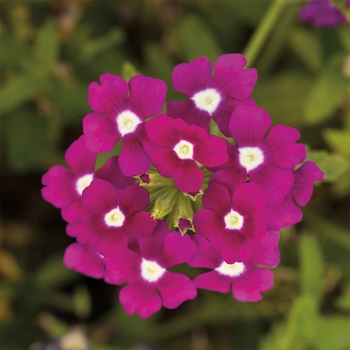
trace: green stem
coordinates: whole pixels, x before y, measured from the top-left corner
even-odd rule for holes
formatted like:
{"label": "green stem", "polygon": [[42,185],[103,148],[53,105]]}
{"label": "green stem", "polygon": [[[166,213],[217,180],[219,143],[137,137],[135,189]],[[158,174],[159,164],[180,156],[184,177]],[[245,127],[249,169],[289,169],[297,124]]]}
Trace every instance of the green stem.
{"label": "green stem", "polygon": [[274,0],[271,4],[264,16],[262,20],[256,29],[253,35],[245,49],[243,53],[246,58],[248,62],[246,68],[251,67],[258,55],[262,47],[266,41],[276,22],[285,4],[285,0]]}

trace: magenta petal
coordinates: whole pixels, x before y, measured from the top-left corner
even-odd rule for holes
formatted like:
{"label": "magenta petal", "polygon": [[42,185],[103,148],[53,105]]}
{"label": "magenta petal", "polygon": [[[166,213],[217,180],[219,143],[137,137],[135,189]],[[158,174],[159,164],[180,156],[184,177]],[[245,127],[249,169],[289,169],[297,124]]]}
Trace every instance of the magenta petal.
{"label": "magenta petal", "polygon": [[203,207],[217,213],[222,217],[228,213],[231,209],[231,197],[226,187],[220,184],[216,183],[211,183],[205,191],[203,197]]}
{"label": "magenta petal", "polygon": [[111,183],[114,187],[123,189],[126,187],[135,183],[135,179],[132,177],[128,177],[122,174],[119,164],[119,156],[113,156],[108,158],[105,164],[99,169],[95,173],[95,178],[102,179]]}
{"label": "magenta petal", "polygon": [[257,80],[257,71],[253,67],[243,71],[243,69],[247,62],[246,58],[240,54],[226,54],[219,57],[216,61],[214,67],[214,78],[216,86],[221,90],[225,92],[225,94],[236,99],[241,100],[250,96]]}
{"label": "magenta petal", "polygon": [[179,137],[179,133],[175,126],[173,119],[163,114],[159,114],[154,118],[150,120],[145,123],[145,127],[148,135],[151,141],[159,145],[168,147],[172,148],[178,143],[180,139]]}
{"label": "magenta petal", "polygon": [[[123,137],[122,147],[119,158],[119,162],[122,173],[126,176],[131,176],[138,175],[146,173],[149,169],[151,165],[151,159],[146,153],[144,149],[141,141],[133,134],[128,134]],[[144,127],[140,125],[139,127]]]}
{"label": "magenta petal", "polygon": [[294,174],[294,184],[291,191],[291,195],[296,201],[299,205],[304,206],[308,203],[311,197],[313,190],[313,183],[316,181],[320,181],[324,179],[324,173],[320,170],[316,164],[310,161],[306,161],[300,168],[293,172]]}
{"label": "magenta petal", "polygon": [[278,249],[278,244],[280,237],[279,233],[275,231],[268,231],[265,236],[261,239],[259,248],[255,251],[252,257],[249,261],[249,265],[261,264],[270,267],[275,267],[279,264],[280,260],[280,253]]}
{"label": "magenta petal", "polygon": [[[197,108],[192,100],[186,100],[178,102],[176,101],[171,101],[167,103],[167,109],[166,113],[173,119],[181,119],[189,125],[195,125],[199,127],[208,133],[209,135],[210,131],[210,122],[211,118],[208,112],[204,110],[201,110]],[[231,116],[231,110],[230,113]]]}
{"label": "magenta petal", "polygon": [[122,227],[114,228],[106,229],[101,233],[99,241],[96,244],[96,250],[101,254],[107,257],[111,257],[112,258],[118,254],[118,250],[122,247],[127,247],[128,241],[128,237],[125,231]]}
{"label": "magenta petal", "polygon": [[[243,226],[240,231],[244,235],[251,240],[256,241],[260,239],[266,232],[266,227],[265,222],[262,215],[260,214],[256,214],[254,215],[245,217]],[[253,243],[255,242],[250,242]]]}
{"label": "magenta petal", "polygon": [[97,211],[102,213],[106,213],[113,208],[117,207],[119,200],[119,196],[122,190],[117,190],[113,185],[108,182],[104,180],[98,179],[94,179],[89,186],[84,189],[82,196],[82,202],[85,207],[89,209]]}
{"label": "magenta petal", "polygon": [[210,271],[210,272],[198,275],[193,282],[196,287],[202,289],[210,290],[219,292],[224,293],[228,293],[230,290],[230,286],[232,282],[230,278],[226,276],[220,274],[216,271]]}
{"label": "magenta petal", "polygon": [[230,230],[225,230],[219,242],[221,254],[225,262],[229,264],[232,264],[236,262],[240,262],[247,261],[251,257],[253,252],[254,246],[251,245],[249,240],[245,236],[240,233],[236,231]]}
{"label": "magenta petal", "polygon": [[203,182],[204,178],[204,174],[193,160],[184,160],[178,168],[176,172],[174,177],[174,181],[175,185],[180,191],[190,193],[197,193],[201,189]]}
{"label": "magenta petal", "polygon": [[200,163],[204,165],[210,167],[214,167],[226,163],[229,159],[227,151],[227,148],[225,140],[218,137],[214,135],[210,135],[206,140],[202,140],[195,144],[194,153],[194,158]]}
{"label": "magenta petal", "polygon": [[148,117],[160,112],[162,109],[166,98],[167,86],[165,82],[161,80],[148,77],[141,75],[136,75],[130,79],[129,84],[130,90],[129,103],[139,116],[143,120]]}
{"label": "magenta petal", "polygon": [[[101,85],[95,82],[91,83],[88,88],[88,102],[91,108],[95,111],[100,113],[111,112],[112,106],[119,105],[125,105],[127,101],[128,90],[128,86],[126,81],[122,77],[110,74],[111,73],[105,73],[100,76]],[[118,101],[118,103],[113,103],[114,101]]]}
{"label": "magenta petal", "polygon": [[177,307],[186,300],[190,300],[194,299],[197,295],[197,290],[188,276],[179,273],[171,272],[166,272],[162,277],[157,283],[157,287],[163,300],[163,304],[165,308],[173,309]]}
{"label": "magenta petal", "polygon": [[86,143],[87,148],[97,153],[104,152],[110,152],[116,144],[120,138],[120,134],[117,128],[116,122],[103,115],[95,113],[90,113],[84,117],[83,122],[83,127]]}
{"label": "magenta petal", "polygon": [[154,151],[152,157],[152,163],[157,169],[160,175],[164,176],[165,177],[170,178],[174,177],[174,175],[176,171],[181,164],[181,161],[176,154],[172,149],[162,149],[162,148]]}
{"label": "magenta petal", "polygon": [[120,206],[122,211],[126,214],[130,214],[138,212],[145,210],[149,206],[150,202],[149,192],[144,188],[137,184],[133,184],[133,185],[126,187],[123,192],[122,197],[120,201]]}
{"label": "magenta petal", "polygon": [[234,209],[238,211],[242,215],[251,215],[254,213],[262,212],[266,205],[266,195],[255,183],[251,182],[238,187],[234,192],[232,198],[232,204]]}
{"label": "magenta petal", "polygon": [[124,308],[125,312],[131,315],[136,312],[141,318],[147,318],[156,312],[160,310],[162,305],[162,301],[156,290],[155,285],[144,281],[136,281],[131,284],[126,286],[121,290],[119,295],[119,299]]}
{"label": "magenta petal", "polygon": [[212,79],[212,67],[211,63],[208,58],[202,56],[188,63],[189,64],[183,63],[178,65],[173,69],[172,76],[172,83],[175,89],[180,92],[188,96],[192,96],[192,94],[200,90],[201,87],[206,88]]}
{"label": "magenta petal", "polygon": [[69,224],[69,231],[72,235],[76,236],[79,244],[87,244],[89,243],[94,244],[99,240],[101,233],[104,229],[103,223],[99,214],[93,212],[87,211],[83,211],[79,216],[73,223]]}
{"label": "magenta petal", "polygon": [[139,279],[141,272],[140,267],[142,259],[139,255],[129,249],[121,248],[116,255],[112,258],[106,258],[106,275],[110,283],[118,285],[128,282],[132,282]]}
{"label": "magenta petal", "polygon": [[235,299],[242,302],[255,302],[259,301],[263,298],[260,293],[262,291],[266,291],[272,287],[273,283],[273,274],[269,269],[255,268],[253,267],[246,273],[240,278],[233,280],[232,287],[232,292]]}
{"label": "magenta petal", "polygon": [[74,199],[67,207],[66,207],[61,210],[61,213],[62,217],[66,222],[71,223],[86,209],[82,204],[82,200],[80,196],[75,198]]}
{"label": "magenta petal", "polygon": [[201,128],[195,125],[188,125],[184,120],[180,119],[174,119],[174,124],[178,131],[181,136],[179,137],[183,140],[186,140],[193,144],[195,144],[201,140],[206,140],[208,137],[208,133]]}
{"label": "magenta petal", "polygon": [[216,183],[220,184],[224,186],[228,189],[231,194],[234,190],[240,186],[246,183],[247,175],[247,173],[245,169],[241,167],[229,167],[224,169],[216,171],[213,173],[210,179],[210,184],[215,183]]}
{"label": "magenta petal", "polygon": [[77,140],[73,142],[67,150],[65,154],[65,159],[68,164],[72,169],[76,176],[82,175],[89,174],[94,172],[95,163],[97,158],[97,153],[93,152],[86,147],[85,136],[83,135]]}
{"label": "magenta petal", "polygon": [[289,146],[288,146],[278,150],[271,152],[270,155],[272,155],[274,164],[283,168],[292,169],[298,164],[305,160],[306,154],[306,149],[304,145],[302,144],[294,144]]}
{"label": "magenta petal", "polygon": [[258,146],[263,140],[266,133],[271,126],[272,122],[271,118],[267,112],[263,109],[258,107],[245,104],[241,104],[233,111],[229,125],[230,131],[232,136],[240,147],[251,146]]}
{"label": "magenta petal", "polygon": [[91,277],[96,278],[102,278],[105,273],[105,265],[104,258],[97,253],[95,249],[92,245],[81,245],[74,243],[68,246],[64,254],[63,261],[64,265],[68,268],[84,274]]}
{"label": "magenta petal", "polygon": [[163,249],[159,257],[159,261],[164,268],[166,268],[187,262],[192,256],[197,248],[195,243],[191,240],[189,235],[185,234],[182,236],[180,232],[171,232],[165,237]]}
{"label": "magenta petal", "polygon": [[60,165],[55,165],[48,170],[42,177],[42,184],[46,186],[41,191],[42,196],[45,200],[53,205],[58,208],[62,208],[67,207],[78,194],[74,187],[75,176],[66,168]]}
{"label": "magenta petal", "polygon": [[291,170],[287,169],[283,169],[276,166],[267,164],[266,166],[261,165],[256,169],[252,170],[249,175],[251,181],[256,183],[266,194],[266,204],[271,206],[275,206],[281,203],[286,195],[292,187],[294,178]]}
{"label": "magenta petal", "polygon": [[196,234],[203,237],[208,237],[208,238],[216,236],[220,234],[224,231],[225,227],[224,221],[222,217],[217,213],[210,210],[204,209],[195,213],[194,216],[193,221]]}
{"label": "magenta petal", "polygon": [[301,221],[303,215],[302,211],[296,204],[289,193],[280,204],[276,206],[267,206],[262,214],[264,219],[266,223],[267,229],[274,230],[278,231],[282,229],[293,225]]}
{"label": "magenta petal", "polygon": [[[148,212],[139,212],[137,213],[126,217],[124,225],[126,231],[131,234],[138,236],[143,235],[148,235],[152,233],[157,223],[157,221],[152,218],[150,213]],[[138,197],[133,197],[136,198]]]}
{"label": "magenta petal", "polygon": [[190,267],[200,267],[209,268],[213,269],[219,266],[222,261],[220,254],[213,247],[209,241],[197,235],[191,235],[191,239],[195,242],[197,246],[197,250],[192,257],[187,263]]}

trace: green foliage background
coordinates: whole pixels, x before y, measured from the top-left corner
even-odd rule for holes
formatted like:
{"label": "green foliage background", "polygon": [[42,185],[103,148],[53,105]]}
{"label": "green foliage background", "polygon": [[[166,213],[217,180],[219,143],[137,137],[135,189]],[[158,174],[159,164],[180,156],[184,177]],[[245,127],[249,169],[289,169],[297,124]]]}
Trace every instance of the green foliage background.
{"label": "green foliage background", "polygon": [[[349,26],[317,29],[298,23],[297,10],[304,2],[281,0],[197,0],[179,1],[161,0],[127,1],[67,0],[1,1],[0,29],[1,50],[0,59],[1,169],[1,272],[0,312],[1,332],[0,345],[2,349],[48,349],[49,345],[71,350],[92,348],[97,350],[128,349],[262,349],[271,350],[318,349],[350,349],[350,263],[349,216],[350,168],[350,100],[349,96],[350,58]],[[87,100],[87,86],[105,72],[131,77],[135,70],[165,80],[169,87],[168,100],[183,98],[171,87],[171,72],[174,66],[205,54],[213,63],[220,54],[242,51],[249,59],[249,65],[258,68],[259,78],[253,94],[259,106],[268,110],[275,124],[284,123],[301,130],[303,143],[308,145],[310,159],[316,162],[326,174],[324,182],[315,186],[314,196],[305,210],[303,222],[281,232],[281,264],[274,270],[275,284],[260,303],[238,303],[229,295],[200,291],[197,300],[187,302],[175,310],[163,310],[145,321],[125,314],[118,302],[118,287],[90,279],[65,268],[62,263],[64,249],[72,240],[65,235],[65,225],[58,211],[40,198],[40,177],[52,164],[63,163],[64,150],[82,133],[81,120],[89,111]],[[341,0],[338,5],[346,11]],[[99,165],[106,159],[101,157]]]}

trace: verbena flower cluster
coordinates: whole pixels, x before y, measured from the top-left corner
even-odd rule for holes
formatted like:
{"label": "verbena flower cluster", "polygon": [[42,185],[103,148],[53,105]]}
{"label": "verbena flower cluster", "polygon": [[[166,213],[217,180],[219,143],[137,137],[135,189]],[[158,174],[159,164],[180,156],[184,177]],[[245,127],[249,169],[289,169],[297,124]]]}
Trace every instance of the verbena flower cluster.
{"label": "verbena flower cluster", "polygon": [[[233,297],[242,302],[262,300],[262,293],[273,286],[273,274],[269,269],[277,266],[280,260],[278,247],[279,231],[300,221],[302,217],[300,206],[306,206],[312,194],[313,182],[323,180],[323,173],[313,162],[305,161],[306,153],[304,145],[297,142],[300,137],[299,131],[286,125],[273,125],[268,113],[257,105],[250,96],[257,81],[257,72],[254,68],[244,69],[247,62],[242,54],[226,54],[217,59],[213,67],[205,56],[176,66],[172,74],[173,87],[188,97],[181,101],[171,101],[166,104],[166,114],[161,113],[166,99],[167,86],[163,81],[141,75],[133,76],[128,83],[121,77],[106,73],[100,76],[100,83],[93,82],[89,86],[88,102],[92,110],[83,120],[83,135],[68,148],[65,157],[70,169],[60,165],[52,166],[42,178],[44,199],[62,210],[63,219],[67,222],[67,233],[77,240],[66,249],[63,262],[67,267],[94,278],[102,278],[108,283],[117,285],[126,284],[120,291],[119,299],[128,315],[136,312],[142,318],[148,317],[163,307],[172,309],[197,296],[197,289],[206,289],[223,293],[232,291]],[[121,140],[121,154],[111,156],[100,169],[94,169],[98,153],[111,151]],[[202,269],[194,280],[169,268],[180,264]],[[222,137],[209,133],[213,128],[218,128]]]}

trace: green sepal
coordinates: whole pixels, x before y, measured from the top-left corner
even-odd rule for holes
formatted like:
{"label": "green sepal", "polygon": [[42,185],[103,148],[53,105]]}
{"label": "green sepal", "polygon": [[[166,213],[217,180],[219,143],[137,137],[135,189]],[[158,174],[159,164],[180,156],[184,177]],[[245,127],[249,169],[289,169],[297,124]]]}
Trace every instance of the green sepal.
{"label": "green sepal", "polygon": [[[201,209],[202,209],[202,203],[203,187],[196,195],[180,191],[174,184],[174,179],[164,178],[152,167],[147,174],[149,177],[149,182],[144,182],[140,176],[136,176],[141,186],[147,189],[150,194],[150,205],[148,209],[154,219],[164,219],[167,223],[171,231],[177,229],[184,235],[189,229],[194,231],[193,218],[194,213]],[[180,219],[184,219],[189,221],[191,227],[180,229]],[[204,187],[208,181],[204,181]]]}

